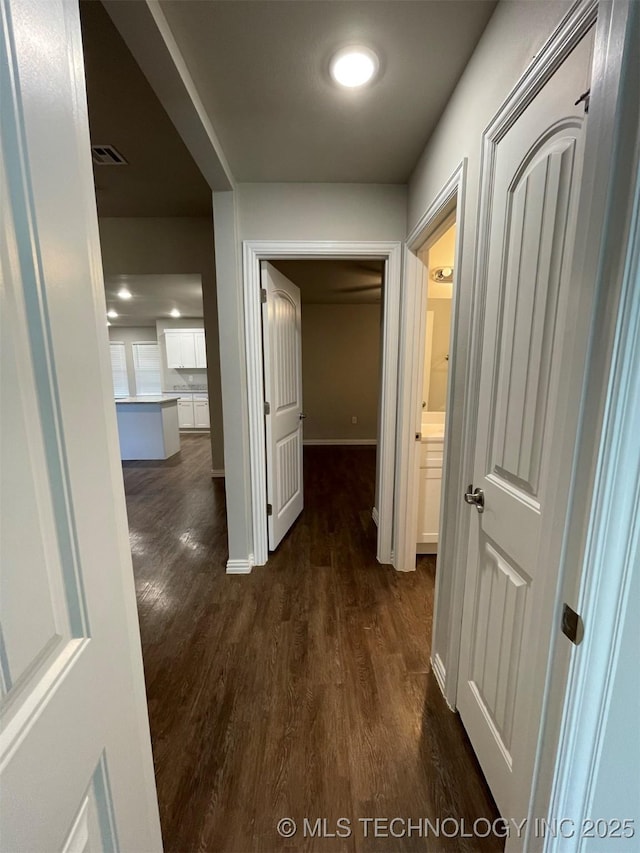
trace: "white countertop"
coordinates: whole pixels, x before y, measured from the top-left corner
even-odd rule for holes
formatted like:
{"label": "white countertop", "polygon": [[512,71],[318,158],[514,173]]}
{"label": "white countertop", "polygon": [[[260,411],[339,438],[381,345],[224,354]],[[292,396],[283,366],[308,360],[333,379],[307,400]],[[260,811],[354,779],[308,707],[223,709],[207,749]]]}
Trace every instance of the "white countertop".
{"label": "white countertop", "polygon": [[165,395],[168,395],[172,397],[199,396],[202,397],[208,397],[208,391],[188,390],[177,390],[168,390],[161,392]]}
{"label": "white countertop", "polygon": [[178,398],[160,395],[144,395],[140,396],[131,396],[119,398],[115,398],[116,405],[127,404],[169,405],[173,404],[177,405],[177,399]]}
{"label": "white countertop", "polygon": [[421,436],[421,442],[424,443],[431,441],[443,441],[444,437],[443,425],[431,424],[426,426],[422,425]]}

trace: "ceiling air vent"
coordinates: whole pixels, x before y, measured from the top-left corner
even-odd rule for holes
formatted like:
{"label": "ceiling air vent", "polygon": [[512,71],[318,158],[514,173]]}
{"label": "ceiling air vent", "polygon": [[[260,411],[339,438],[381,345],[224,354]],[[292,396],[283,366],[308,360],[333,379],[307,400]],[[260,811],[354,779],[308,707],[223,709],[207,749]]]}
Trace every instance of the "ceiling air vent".
{"label": "ceiling air vent", "polygon": [[94,145],[91,147],[93,163],[101,166],[116,166],[127,165],[127,161],[117,150],[113,145]]}

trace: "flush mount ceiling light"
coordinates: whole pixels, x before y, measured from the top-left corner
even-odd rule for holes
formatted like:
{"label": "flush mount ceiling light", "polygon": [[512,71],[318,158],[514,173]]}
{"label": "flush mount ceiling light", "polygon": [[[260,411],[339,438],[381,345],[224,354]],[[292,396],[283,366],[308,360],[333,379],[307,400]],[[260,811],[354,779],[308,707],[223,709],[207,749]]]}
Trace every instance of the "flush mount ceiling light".
{"label": "flush mount ceiling light", "polygon": [[181,316],[181,312],[176,308],[173,308],[170,313],[170,316],[174,318],[178,318]]}
{"label": "flush mount ceiling light", "polygon": [[110,309],[107,313],[107,317],[112,318],[116,318],[118,317],[118,313],[113,309]]}
{"label": "flush mount ceiling light", "polygon": [[120,299],[127,300],[132,299],[132,294],[125,286],[118,291],[117,295]]}
{"label": "flush mount ceiling light", "polygon": [[370,82],[378,71],[379,63],[377,55],[367,47],[356,45],[352,45],[338,51],[333,57],[330,64],[330,72],[334,81],[343,87],[354,88],[363,86]]}
{"label": "flush mount ceiling light", "polygon": [[453,279],[453,267],[438,267],[433,270],[431,277],[433,281],[440,283],[452,283]]}

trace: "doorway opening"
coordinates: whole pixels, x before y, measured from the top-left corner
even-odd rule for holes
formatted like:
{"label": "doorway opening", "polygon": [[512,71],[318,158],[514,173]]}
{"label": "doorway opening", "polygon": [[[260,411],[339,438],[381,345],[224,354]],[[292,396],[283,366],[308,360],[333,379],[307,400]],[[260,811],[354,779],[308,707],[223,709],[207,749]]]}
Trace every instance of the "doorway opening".
{"label": "doorway opening", "polygon": [[[304,459],[310,456],[333,459],[330,447],[343,447],[343,465],[357,467],[359,461],[380,461],[376,452],[380,419],[380,366],[384,264],[383,260],[316,259],[261,262],[263,292],[262,333],[264,370],[268,519],[269,550],[273,552],[303,509]],[[375,521],[375,497],[373,493],[370,498],[370,508]]]}
{"label": "doorway opening", "polygon": [[[210,362],[218,363],[206,336],[212,327],[214,260],[211,248],[212,204],[208,186],[103,5],[82,1],[80,9],[95,191],[104,278],[106,310],[121,459],[128,464],[140,462],[146,465],[179,464],[181,444],[200,434],[206,461],[202,472],[206,478],[223,465],[211,439],[210,390],[214,399],[214,417],[216,389]],[[170,158],[173,169],[165,176],[165,164]]]}
{"label": "doorway opening", "polygon": [[262,343],[261,261],[323,260],[368,262],[377,261],[383,264],[381,353],[379,411],[377,437],[378,445],[374,516],[377,523],[376,557],[380,563],[392,563],[392,550],[396,449],[397,372],[399,343],[400,269],[401,246],[395,242],[382,243],[264,242],[245,241],[243,248],[243,271],[249,411],[249,428],[251,461],[253,553],[250,567],[227,565],[227,571],[251,571],[251,565],[264,565],[268,558],[268,518],[265,401],[264,362]]}
{"label": "doorway opening", "polygon": [[418,521],[416,535],[416,550],[418,554],[437,554],[441,520],[441,501],[445,430],[447,410],[452,314],[456,227],[454,214],[443,223],[444,232],[428,241],[417,254],[427,271],[426,303],[421,411],[421,445],[419,454]]}

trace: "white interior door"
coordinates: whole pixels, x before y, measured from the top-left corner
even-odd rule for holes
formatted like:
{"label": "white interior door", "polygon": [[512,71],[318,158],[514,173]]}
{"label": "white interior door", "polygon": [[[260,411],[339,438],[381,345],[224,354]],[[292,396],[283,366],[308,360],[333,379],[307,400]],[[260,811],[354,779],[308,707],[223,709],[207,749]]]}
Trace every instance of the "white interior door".
{"label": "white interior door", "polygon": [[0,79],[2,104],[0,186],[1,437],[0,442],[1,525],[0,598],[0,833],[2,849],[14,852],[90,850],[158,851],[162,848],[153,770],[113,396],[90,151],[78,4],[53,0],[0,0]]}
{"label": "white interior door", "polygon": [[558,371],[567,312],[576,309],[567,303],[568,280],[573,251],[575,220],[581,177],[586,116],[583,105],[573,105],[589,85],[592,39],[587,35],[496,145],[494,173],[484,188],[491,199],[480,397],[473,486],[484,492],[484,512],[472,512],[457,706],[502,815],[511,817],[526,816],[534,763],[560,553],[551,563],[539,561],[539,546],[557,520],[548,509],[560,477],[570,477],[570,459],[563,470],[550,469],[552,446],[564,427],[555,413],[560,394]]}
{"label": "white interior door", "polygon": [[263,305],[263,334],[265,399],[270,408],[266,416],[267,500],[270,507],[268,518],[269,551],[275,549],[303,509],[302,401],[301,339],[301,301],[299,289],[269,263],[261,262],[262,289],[266,292],[266,301]]}

